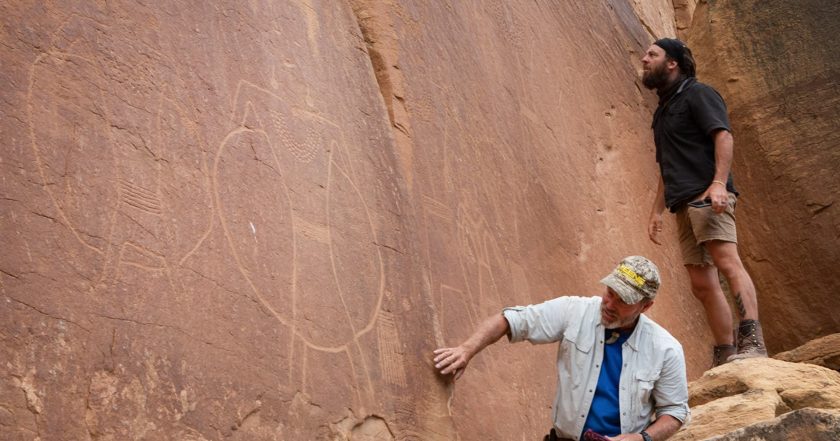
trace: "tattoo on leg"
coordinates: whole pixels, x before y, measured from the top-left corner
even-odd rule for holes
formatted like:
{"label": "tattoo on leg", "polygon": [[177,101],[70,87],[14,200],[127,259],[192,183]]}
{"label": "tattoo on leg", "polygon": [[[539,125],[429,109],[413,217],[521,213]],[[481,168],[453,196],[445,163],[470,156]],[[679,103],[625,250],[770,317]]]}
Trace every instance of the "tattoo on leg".
{"label": "tattoo on leg", "polygon": [[740,317],[740,319],[744,319],[746,315],[746,312],[740,292],[736,292],[734,298],[735,296],[735,301],[737,306]]}

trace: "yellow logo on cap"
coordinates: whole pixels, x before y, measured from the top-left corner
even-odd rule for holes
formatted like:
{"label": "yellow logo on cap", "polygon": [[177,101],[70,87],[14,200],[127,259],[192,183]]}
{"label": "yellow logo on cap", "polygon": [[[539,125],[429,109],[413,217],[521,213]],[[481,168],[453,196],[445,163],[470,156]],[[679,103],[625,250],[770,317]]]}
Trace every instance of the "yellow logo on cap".
{"label": "yellow logo on cap", "polygon": [[618,266],[618,271],[624,275],[628,280],[630,282],[634,284],[640,288],[645,285],[646,279],[639,275],[632,269],[626,265],[622,264]]}

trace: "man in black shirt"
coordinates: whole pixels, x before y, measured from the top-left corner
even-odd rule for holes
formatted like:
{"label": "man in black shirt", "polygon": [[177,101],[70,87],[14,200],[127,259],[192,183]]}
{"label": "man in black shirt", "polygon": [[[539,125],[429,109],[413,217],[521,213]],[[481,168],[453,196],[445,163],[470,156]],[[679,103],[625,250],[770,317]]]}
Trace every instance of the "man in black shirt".
{"label": "man in black shirt", "polygon": [[[703,304],[716,344],[713,353],[713,367],[733,359],[767,356],[758,315],[755,287],[738,254],[734,212],[737,194],[730,171],[733,152],[733,139],[724,101],[713,88],[696,80],[694,60],[689,49],[680,40],[663,38],[651,45],[642,60],[644,86],[658,91],[659,105],[654,115],[652,124],[656,149],[656,157],[661,173],[657,193],[650,216],[648,234],[653,242],[659,244],[663,224],[662,213],[666,207],[676,214],[683,260],[689,275],[693,294]],[[718,268],[728,280],[734,296],[740,320],[737,341],[733,341],[731,311],[719,283]]]}

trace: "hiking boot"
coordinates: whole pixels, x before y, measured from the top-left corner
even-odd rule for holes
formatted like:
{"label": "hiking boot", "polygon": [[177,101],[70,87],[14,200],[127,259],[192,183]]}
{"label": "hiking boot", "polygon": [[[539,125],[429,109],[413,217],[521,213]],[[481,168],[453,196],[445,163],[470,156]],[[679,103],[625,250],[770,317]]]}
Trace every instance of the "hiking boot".
{"label": "hiking boot", "polygon": [[729,361],[728,358],[736,354],[736,345],[715,345],[713,351],[713,368],[721,365]]}
{"label": "hiking boot", "polygon": [[758,320],[744,320],[739,323],[737,346],[737,353],[729,357],[728,361],[748,358],[763,357],[767,357],[767,351],[764,342],[762,329]]}

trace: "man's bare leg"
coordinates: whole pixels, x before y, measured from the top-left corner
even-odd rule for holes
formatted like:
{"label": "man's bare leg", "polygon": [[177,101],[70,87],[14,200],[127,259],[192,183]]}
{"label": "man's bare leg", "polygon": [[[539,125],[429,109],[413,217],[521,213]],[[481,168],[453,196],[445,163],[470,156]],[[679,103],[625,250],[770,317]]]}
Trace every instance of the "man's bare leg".
{"label": "man's bare leg", "polygon": [[736,359],[767,356],[767,352],[763,337],[763,332],[758,317],[757,298],[754,285],[751,279],[739,257],[736,243],[713,240],[705,243],[706,248],[710,253],[715,264],[728,280],[737,306],[740,319],[737,342],[737,354],[729,357],[730,361]]}
{"label": "man's bare leg", "polygon": [[716,266],[728,280],[737,306],[740,320],[758,320],[758,314],[756,293],[754,285],[739,256],[736,243],[713,240],[705,243],[706,248],[711,256]]}
{"label": "man's bare leg", "polygon": [[732,315],[730,307],[721,288],[717,270],[713,265],[686,265],[691,283],[692,293],[703,305],[716,345],[733,345]]}

